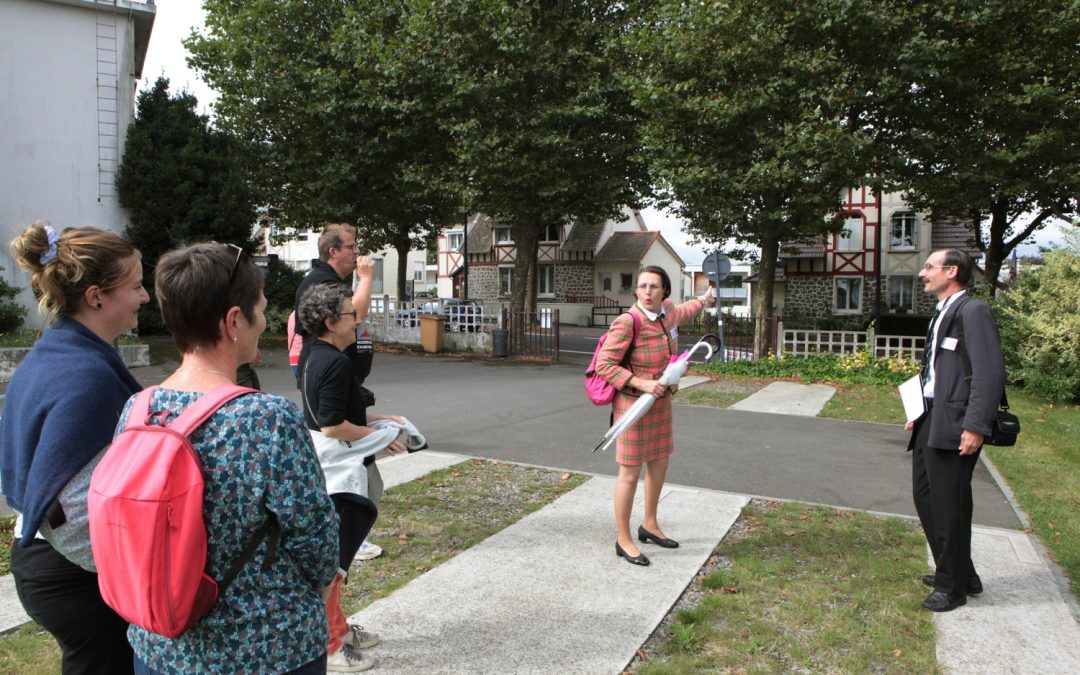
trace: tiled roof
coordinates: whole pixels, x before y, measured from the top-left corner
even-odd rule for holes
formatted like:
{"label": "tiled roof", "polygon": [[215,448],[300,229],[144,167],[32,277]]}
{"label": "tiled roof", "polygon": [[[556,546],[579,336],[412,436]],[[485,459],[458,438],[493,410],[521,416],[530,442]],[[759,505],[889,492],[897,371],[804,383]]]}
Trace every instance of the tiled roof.
{"label": "tiled roof", "polygon": [[481,214],[476,214],[473,218],[469,225],[467,247],[470,254],[488,251],[492,249],[492,239],[494,223],[491,217]]}
{"label": "tiled roof", "polygon": [[605,262],[628,261],[640,262],[660,233],[659,232],[617,232],[606,242],[601,250],[595,255],[594,260],[598,262]]}
{"label": "tiled roof", "polygon": [[825,252],[823,239],[815,239],[813,240],[806,240],[786,242],[781,243],[778,257],[782,259],[797,259],[822,258]]}
{"label": "tiled roof", "polygon": [[978,247],[974,243],[974,234],[968,224],[953,218],[942,218],[932,220],[931,233],[931,250],[954,249],[963,250],[975,256],[980,254]]}
{"label": "tiled roof", "polygon": [[568,235],[561,248],[567,251],[594,251],[597,242],[603,230],[603,223],[589,225],[579,222],[575,222],[572,226]]}
{"label": "tiled roof", "polygon": [[[783,266],[778,264],[774,271],[774,282],[784,282],[786,278],[785,274],[785,270]],[[756,272],[746,277],[745,281],[751,283],[758,283],[760,280],[760,274]]]}

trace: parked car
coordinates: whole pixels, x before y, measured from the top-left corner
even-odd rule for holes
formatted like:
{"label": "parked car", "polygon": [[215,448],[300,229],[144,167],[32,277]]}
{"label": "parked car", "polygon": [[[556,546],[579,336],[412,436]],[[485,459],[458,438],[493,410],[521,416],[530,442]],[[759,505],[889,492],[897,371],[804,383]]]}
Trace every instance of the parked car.
{"label": "parked car", "polygon": [[438,314],[440,301],[442,305],[442,312],[446,319],[444,326],[444,332],[475,332],[479,330],[482,322],[482,309],[477,303],[454,298],[444,298],[444,299],[428,301],[414,308],[401,310],[398,314],[398,324],[407,327],[415,327],[419,325],[419,315],[425,315]]}

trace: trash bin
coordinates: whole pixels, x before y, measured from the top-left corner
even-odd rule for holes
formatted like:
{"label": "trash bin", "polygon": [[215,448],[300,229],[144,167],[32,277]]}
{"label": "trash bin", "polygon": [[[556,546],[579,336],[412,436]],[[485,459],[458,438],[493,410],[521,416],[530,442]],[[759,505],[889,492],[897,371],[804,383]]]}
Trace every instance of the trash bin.
{"label": "trash bin", "polygon": [[421,344],[425,352],[434,353],[441,352],[443,347],[443,342],[445,317],[440,315],[420,315],[420,330]]}
{"label": "trash bin", "polygon": [[508,330],[504,329],[494,329],[492,332],[492,355],[495,357],[507,357],[508,353]]}

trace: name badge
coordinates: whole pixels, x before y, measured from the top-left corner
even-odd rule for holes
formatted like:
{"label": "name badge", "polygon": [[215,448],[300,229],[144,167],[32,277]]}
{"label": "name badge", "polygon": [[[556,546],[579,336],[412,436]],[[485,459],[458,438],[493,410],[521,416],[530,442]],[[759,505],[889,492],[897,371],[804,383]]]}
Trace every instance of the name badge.
{"label": "name badge", "polygon": [[671,339],[676,340],[678,339],[678,331],[677,327],[673,327],[669,332]]}
{"label": "name badge", "polygon": [[958,340],[954,337],[947,337],[942,340],[941,347],[946,350],[955,351]]}

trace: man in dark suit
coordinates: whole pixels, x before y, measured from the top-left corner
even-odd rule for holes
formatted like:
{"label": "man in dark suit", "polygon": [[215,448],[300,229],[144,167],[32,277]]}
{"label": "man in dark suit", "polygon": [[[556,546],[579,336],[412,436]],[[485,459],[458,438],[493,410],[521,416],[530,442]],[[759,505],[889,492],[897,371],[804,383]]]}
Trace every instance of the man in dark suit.
{"label": "man in dark suit", "polygon": [[929,329],[922,376],[926,412],[907,428],[913,431],[909,445],[913,453],[913,497],[919,517],[936,565],[936,572],[922,579],[934,589],[921,606],[935,612],[949,611],[966,603],[967,595],[982,593],[982,584],[971,559],[971,525],[973,509],[971,478],[979,457],[984,436],[989,435],[1003,391],[1005,374],[998,330],[989,306],[965,293],[974,267],[969,255],[959,250],[942,250],[931,253],[919,274],[926,291],[940,299]]}

